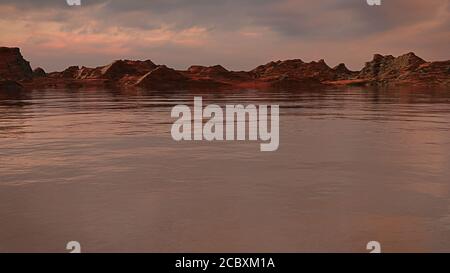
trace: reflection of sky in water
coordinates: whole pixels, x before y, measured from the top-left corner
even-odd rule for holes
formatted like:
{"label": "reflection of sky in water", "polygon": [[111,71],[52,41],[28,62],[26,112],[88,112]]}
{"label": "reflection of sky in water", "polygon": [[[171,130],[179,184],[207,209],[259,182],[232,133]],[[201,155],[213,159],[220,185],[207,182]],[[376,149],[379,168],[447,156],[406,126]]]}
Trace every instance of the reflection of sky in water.
{"label": "reflection of sky in water", "polygon": [[[369,240],[380,240],[384,251],[450,251],[449,207],[450,143],[450,93],[446,91],[382,91],[350,89],[337,91],[291,92],[237,91],[201,93],[123,93],[91,90],[82,92],[64,91],[43,91],[17,96],[3,95],[0,99],[0,245],[0,251],[64,251],[65,242],[75,239],[84,242],[83,249],[94,251],[363,251]],[[170,136],[170,108],[177,103],[192,104],[194,95],[202,95],[205,103],[276,103],[281,105],[280,148],[276,153],[259,153],[259,143],[225,142],[173,142]]]}

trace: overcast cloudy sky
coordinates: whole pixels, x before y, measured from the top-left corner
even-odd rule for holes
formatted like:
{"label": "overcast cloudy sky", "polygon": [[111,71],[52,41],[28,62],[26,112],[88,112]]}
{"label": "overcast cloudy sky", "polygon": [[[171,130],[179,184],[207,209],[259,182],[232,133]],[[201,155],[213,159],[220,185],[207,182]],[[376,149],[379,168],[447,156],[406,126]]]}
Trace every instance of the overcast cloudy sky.
{"label": "overcast cloudy sky", "polygon": [[82,0],[82,7],[69,7],[64,0],[0,0],[0,45],[20,47],[24,56],[31,62],[33,67],[41,66],[49,71],[60,70],[72,64],[90,66],[104,65],[114,59],[151,59],[155,62],[182,69],[192,64],[214,65],[219,63],[232,70],[249,69],[272,60],[299,58],[308,61],[324,58],[331,67],[343,61],[354,69],[359,69],[376,53],[399,55],[411,51],[428,60],[450,59],[450,0],[383,0],[380,7],[367,6],[366,0],[129,0]]}

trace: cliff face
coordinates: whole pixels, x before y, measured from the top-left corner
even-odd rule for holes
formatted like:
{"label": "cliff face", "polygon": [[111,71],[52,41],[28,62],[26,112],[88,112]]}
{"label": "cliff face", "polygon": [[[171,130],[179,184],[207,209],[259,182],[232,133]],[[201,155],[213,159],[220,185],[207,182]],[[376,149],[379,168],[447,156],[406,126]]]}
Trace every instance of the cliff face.
{"label": "cliff face", "polygon": [[22,80],[28,80],[32,78],[33,71],[32,70],[29,63],[23,57],[20,52],[19,48],[14,48],[0,47],[0,78],[7,80],[15,80],[13,81]]}
{"label": "cliff face", "polygon": [[450,76],[449,61],[443,62],[427,62],[413,53],[409,53],[396,57],[389,55],[383,56],[378,54],[374,55],[373,60],[367,63],[358,76],[359,79],[363,79],[373,84],[393,84],[426,85],[447,85],[450,81]]}
{"label": "cliff face", "polygon": [[398,57],[397,58],[391,55],[383,56],[379,54],[374,55],[373,60],[367,63],[360,73],[358,78],[364,79],[379,80],[384,81],[388,80],[397,79],[406,73],[413,71],[426,62],[422,59],[418,57],[413,53],[409,53]]}
{"label": "cliff face", "polygon": [[422,64],[412,71],[401,76],[400,79],[406,82],[419,82],[450,87],[450,61],[441,61],[443,62],[438,62],[424,63]]}
{"label": "cliff face", "polygon": [[396,57],[389,55],[384,56],[377,54],[365,66],[361,71],[350,71],[344,64],[340,64],[333,68],[329,67],[324,60],[305,62],[299,59],[271,62],[260,66],[250,71],[230,71],[219,65],[211,66],[203,66],[195,65],[186,70],[175,70],[162,65],[157,65],[150,61],[117,60],[108,65],[93,68],[72,66],[61,72],[46,73],[43,69],[39,68],[32,71],[30,65],[22,56],[18,48],[0,48],[0,79],[17,81],[21,84],[15,85],[10,82],[5,82],[1,87],[9,86],[9,89],[23,85],[28,88],[78,87],[87,86],[114,86],[118,88],[136,88],[154,90],[203,88],[251,88],[255,89],[270,88],[298,88],[322,85],[393,85],[450,86],[450,61],[434,62],[427,62],[413,53],[409,53]]}

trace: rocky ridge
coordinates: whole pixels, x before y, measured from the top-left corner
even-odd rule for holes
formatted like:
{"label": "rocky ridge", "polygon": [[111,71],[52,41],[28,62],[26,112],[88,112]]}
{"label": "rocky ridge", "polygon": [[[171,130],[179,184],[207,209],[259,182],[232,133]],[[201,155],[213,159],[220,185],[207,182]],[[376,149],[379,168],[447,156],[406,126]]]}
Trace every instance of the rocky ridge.
{"label": "rocky ridge", "polygon": [[163,65],[158,65],[149,60],[142,61],[130,60],[118,60],[106,65],[93,68],[86,67],[72,66],[60,72],[47,73],[41,68],[32,69],[29,63],[23,57],[18,48],[12,48],[0,47],[0,90],[5,89],[12,90],[40,88],[98,86],[113,86],[118,88],[156,90],[211,88],[252,88],[256,89],[273,88],[298,88],[314,86],[358,85],[375,86],[405,85],[418,86],[450,86],[450,61],[428,62],[411,52],[397,57],[386,55],[375,54],[372,60],[366,63],[362,71],[351,71],[342,63],[332,68],[323,60],[308,62],[299,59],[280,61],[274,61],[261,65],[250,71],[230,71],[220,65],[209,66],[194,65],[185,70],[176,70]]}

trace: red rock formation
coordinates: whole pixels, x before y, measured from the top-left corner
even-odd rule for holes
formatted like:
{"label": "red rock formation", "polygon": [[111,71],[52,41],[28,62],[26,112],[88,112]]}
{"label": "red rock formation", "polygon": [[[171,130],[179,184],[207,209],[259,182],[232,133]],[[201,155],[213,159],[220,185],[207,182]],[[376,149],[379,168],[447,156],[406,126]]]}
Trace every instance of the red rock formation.
{"label": "red rock formation", "polygon": [[100,68],[101,74],[100,72],[100,77],[109,79],[116,80],[128,75],[138,76],[143,75],[151,71],[157,67],[154,63],[149,60],[143,61],[118,60],[107,66]]}
{"label": "red rock formation", "polygon": [[20,52],[20,48],[14,48],[0,47],[0,78],[8,80],[30,80],[32,77],[32,70],[29,63],[23,57]]}
{"label": "red rock formation", "polygon": [[309,62],[311,63],[306,63],[299,59],[291,60],[272,62],[258,67],[251,71],[255,76],[255,78],[267,81],[279,81],[288,78],[292,80],[303,81],[310,81],[314,82],[331,81],[336,79],[336,72],[326,64],[324,60]]}
{"label": "red rock formation", "polygon": [[167,67],[163,65],[156,68],[146,74],[137,80],[135,86],[142,88],[150,89],[161,88],[165,89],[172,86],[183,87],[185,86],[188,79],[187,77],[173,69]]}
{"label": "red rock formation", "polygon": [[445,61],[441,62],[432,62],[424,63],[420,65],[415,69],[411,71],[408,71],[399,76],[398,80],[404,84],[436,85],[443,86],[450,86],[450,61]]}
{"label": "red rock formation", "polygon": [[44,69],[39,67],[35,69],[34,68],[32,75],[35,78],[44,77],[48,76],[47,75]]}
{"label": "red rock formation", "polygon": [[210,82],[215,82],[215,84],[224,85],[233,85],[247,81],[252,81],[252,73],[242,71],[238,72],[233,71],[229,71],[220,65],[210,66],[209,67],[196,65],[189,67],[187,71],[179,71],[188,77],[199,81]]}
{"label": "red rock formation", "polygon": [[200,67],[191,69],[191,71],[177,71],[163,65],[156,68],[138,79],[133,86],[138,87],[143,89],[152,90],[182,89],[203,88],[220,88],[232,86],[225,81],[218,80],[214,77],[199,77],[198,74],[192,74],[192,72],[200,73],[199,72]]}
{"label": "red rock formation", "polygon": [[409,53],[396,58],[391,55],[383,56],[379,54],[375,54],[372,61],[366,63],[365,67],[363,68],[358,77],[359,78],[377,80],[385,81],[388,80],[396,79],[403,74],[414,70],[420,66],[420,65],[425,63],[425,61],[417,56],[413,53]]}
{"label": "red rock formation", "polygon": [[60,73],[59,77],[66,79],[72,79],[76,78],[79,72],[79,67],[77,66],[70,66],[70,67],[66,69]]}
{"label": "red rock formation", "polygon": [[[0,48],[0,79],[12,79],[18,81],[27,88],[68,88],[112,86],[118,88],[169,89],[214,88],[252,88],[256,89],[271,88],[305,88],[318,85],[435,85],[450,86],[450,61],[438,62],[427,62],[411,53],[396,57],[390,55],[384,56],[378,54],[359,72],[350,71],[344,64],[340,64],[333,68],[329,67],[324,60],[307,63],[299,59],[271,62],[247,72],[243,71],[239,72],[230,71],[219,65],[207,67],[198,65],[189,67],[187,71],[179,71],[163,66],[157,66],[151,60],[141,61],[119,60],[107,65],[94,68],[72,66],[61,72],[46,73],[43,69],[39,68],[32,72],[28,62],[24,60],[18,48]],[[12,86],[11,82],[2,84]]]}
{"label": "red rock formation", "polygon": [[230,72],[220,65],[211,66],[209,67],[196,65],[188,68],[187,72],[194,74],[197,76],[204,77],[211,77],[224,76],[226,77]]}
{"label": "red rock formation", "polygon": [[339,80],[353,79],[360,73],[353,71],[349,70],[344,63],[340,63],[340,64],[334,67],[333,69],[336,74],[336,78]]}
{"label": "red rock formation", "polygon": [[427,62],[414,54],[415,53],[408,53],[398,57],[394,57],[390,55],[383,56],[378,54],[374,55],[373,60],[367,63],[358,76],[359,79],[363,79],[373,85],[445,85],[449,85],[450,81],[450,61],[442,62]]}
{"label": "red rock formation", "polygon": [[154,63],[149,60],[143,61],[118,60],[108,65],[94,68],[73,66],[70,67],[61,72],[55,72],[50,74],[51,77],[56,78],[62,78],[82,80],[89,79],[101,79],[117,81],[124,77],[131,76],[141,76],[156,68],[157,67]]}

